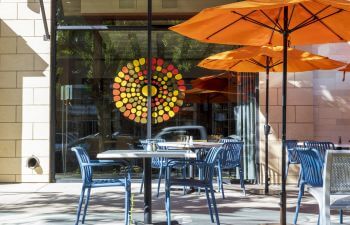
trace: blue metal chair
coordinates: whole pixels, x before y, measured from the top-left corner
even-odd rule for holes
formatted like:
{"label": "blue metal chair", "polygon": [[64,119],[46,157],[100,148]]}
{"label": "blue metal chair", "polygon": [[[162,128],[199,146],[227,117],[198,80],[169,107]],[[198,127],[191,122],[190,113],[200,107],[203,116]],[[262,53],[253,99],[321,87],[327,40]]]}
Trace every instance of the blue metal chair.
{"label": "blue metal chair", "polygon": [[[160,186],[163,175],[164,176],[166,168],[166,165],[167,159],[166,159],[159,157],[152,157],[152,162],[151,164],[152,168],[157,169],[159,169],[158,180],[157,193],[157,197],[159,197]],[[142,140],[140,141],[145,151],[147,150],[147,145],[150,144],[155,144],[156,148],[159,150],[167,150],[169,149],[165,146],[161,146],[156,143],[162,142],[166,142],[165,141],[164,139],[145,139],[147,140]],[[181,167],[182,168],[176,167],[176,169],[181,169],[182,171],[182,176],[184,177],[186,176],[186,172],[185,168]],[[144,172],[143,174],[142,181],[140,189],[140,193],[142,193],[143,186],[144,180]],[[184,194],[185,192],[186,191],[184,187]]]}
{"label": "blue metal chair", "polygon": [[[220,223],[216,203],[213,186],[213,179],[215,167],[217,163],[219,157],[224,148],[220,147],[212,147],[204,160],[172,160],[167,163],[166,181],[166,185],[165,194],[166,192],[165,201],[165,205],[167,216],[167,224],[171,225],[171,212],[170,195],[170,191],[172,186],[186,186],[198,188],[204,188],[206,193],[207,201],[211,220],[214,224],[213,209],[214,209],[216,224],[220,225]],[[181,178],[172,177],[170,172],[172,168],[176,166],[181,167],[187,166],[188,165],[192,165],[199,168],[203,171],[203,175],[200,179],[186,178],[179,179]],[[209,193],[210,191],[211,199]]]}
{"label": "blue metal chair", "polygon": [[[287,164],[286,173],[285,177],[287,178],[290,164],[300,164],[300,160],[298,155],[294,148],[298,147],[298,140],[286,140],[285,143],[286,148],[288,156],[288,160]],[[298,188],[300,184],[300,178],[301,170],[300,168],[298,182]]]}
{"label": "blue metal chair", "polygon": [[294,224],[296,224],[297,223],[298,215],[300,209],[301,199],[304,194],[305,186],[306,185],[308,185],[314,187],[322,187],[323,183],[323,179],[322,175],[323,171],[323,162],[324,162],[320,153],[318,150],[309,148],[300,148],[298,147],[294,149],[297,153],[300,159],[301,163],[301,170],[302,168],[298,197],[295,215],[294,218]]}
{"label": "blue metal chair", "polygon": [[220,142],[223,143],[223,150],[219,158],[217,166],[218,174],[219,189],[222,193],[222,197],[225,198],[223,185],[222,176],[222,170],[225,169],[231,169],[238,168],[239,172],[240,180],[240,184],[243,191],[244,196],[245,192],[244,177],[242,165],[242,152],[244,143],[240,141],[234,140],[236,139],[221,139]]}
{"label": "blue metal chair", "polygon": [[[82,221],[82,225],[84,223],[90,197],[91,189],[92,188],[121,186],[125,187],[125,223],[126,225],[130,224],[130,211],[131,185],[130,166],[128,162],[124,160],[120,160],[116,161],[112,160],[91,160],[83,147],[73,147],[72,149],[75,153],[78,160],[81,172],[83,184],[78,207],[76,220],[75,225],[79,223],[82,205],[85,199],[85,204]],[[104,166],[120,166],[128,168],[123,179],[93,179],[93,167],[102,167]],[[84,198],[86,192],[86,198]]]}
{"label": "blue metal chair", "polygon": [[323,161],[325,161],[326,150],[331,149],[331,150],[335,150],[335,148],[334,143],[330,142],[321,141],[307,141],[305,142],[304,143],[305,147],[317,149],[319,151]]}

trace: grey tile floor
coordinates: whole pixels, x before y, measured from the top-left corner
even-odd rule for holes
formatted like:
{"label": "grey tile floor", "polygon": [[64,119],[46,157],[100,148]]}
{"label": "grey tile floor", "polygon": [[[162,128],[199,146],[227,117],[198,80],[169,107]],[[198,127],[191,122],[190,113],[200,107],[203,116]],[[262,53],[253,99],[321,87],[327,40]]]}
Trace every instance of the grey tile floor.
{"label": "grey tile floor", "polygon": [[[81,183],[43,183],[41,184],[28,183],[24,184],[0,184],[0,224],[29,224],[33,225],[42,224],[48,224],[67,225],[74,224],[76,209],[81,187]],[[255,195],[250,193],[260,187],[253,185],[247,185],[247,195],[243,197],[242,193],[237,185],[225,184],[226,199],[222,199],[220,193],[216,193],[217,202],[219,209],[221,225],[247,225],[271,223],[279,223],[279,198],[277,195],[273,196]],[[86,225],[119,224],[123,224],[123,214],[124,198],[122,188],[101,188],[93,190],[90,204],[86,221]],[[187,195],[183,195],[181,190],[177,191],[175,189],[172,193],[172,219],[177,220],[180,224],[193,225],[202,225],[211,224],[208,213],[205,195],[194,193]],[[317,217],[318,209],[315,201],[311,196],[307,195],[303,198],[303,202],[300,214],[298,224],[317,224]],[[138,193],[139,187],[138,183],[133,183],[133,210],[132,217],[136,220],[142,220],[143,195]],[[153,221],[165,221],[164,198],[164,193],[159,197],[153,196]],[[297,193],[297,187],[288,185],[288,222],[291,223],[293,218]],[[335,224],[339,221],[335,212],[332,219]],[[350,216],[345,216],[345,223],[350,224]]]}

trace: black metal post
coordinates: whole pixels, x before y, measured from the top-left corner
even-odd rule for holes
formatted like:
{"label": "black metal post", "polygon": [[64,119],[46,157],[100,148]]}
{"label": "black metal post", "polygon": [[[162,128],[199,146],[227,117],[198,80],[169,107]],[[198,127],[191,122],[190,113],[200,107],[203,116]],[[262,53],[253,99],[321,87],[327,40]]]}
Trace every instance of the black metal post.
{"label": "black metal post", "polygon": [[[147,102],[148,113],[147,114],[147,137],[149,140],[152,136],[151,105],[152,96],[151,96],[152,62],[152,5],[152,0],[148,0],[148,18],[147,41],[147,47],[148,45],[147,51],[148,55],[147,62],[148,63],[147,70],[148,89]],[[152,224],[152,177],[151,158],[145,158],[144,161],[144,218],[144,224]]]}
{"label": "black metal post", "polygon": [[265,194],[266,196],[269,192],[269,181],[270,181],[268,173],[268,165],[269,161],[268,157],[269,157],[268,137],[270,132],[269,119],[269,79],[270,61],[270,57],[266,57],[266,98],[265,113],[266,111],[265,122],[264,130],[265,138]]}
{"label": "black metal post", "polygon": [[287,102],[287,65],[288,37],[289,33],[288,26],[288,6],[285,6],[283,10],[284,10],[284,22],[283,27],[284,25],[283,34],[283,70],[282,93],[282,146],[281,179],[282,177],[281,184],[280,209],[280,224],[282,225],[286,225],[286,179],[285,175],[286,159],[285,145],[286,135],[286,114],[287,110],[286,106]]}

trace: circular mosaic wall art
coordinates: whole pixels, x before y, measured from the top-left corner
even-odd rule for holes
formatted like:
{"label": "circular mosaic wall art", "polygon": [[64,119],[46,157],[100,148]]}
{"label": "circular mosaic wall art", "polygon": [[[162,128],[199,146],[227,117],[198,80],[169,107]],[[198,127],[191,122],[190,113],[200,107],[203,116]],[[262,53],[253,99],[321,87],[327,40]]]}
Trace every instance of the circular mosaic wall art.
{"label": "circular mosaic wall art", "polygon": [[[147,98],[150,94],[152,98],[152,123],[160,123],[166,121],[175,116],[175,115],[183,104],[186,89],[184,80],[178,70],[173,64],[165,62],[162,58],[152,58],[152,77],[151,81],[147,80],[147,58],[140,58],[128,63],[118,72],[114,80],[113,89],[113,93],[115,105],[125,117],[138,123],[147,123]],[[147,84],[151,82],[151,90],[149,94]]]}

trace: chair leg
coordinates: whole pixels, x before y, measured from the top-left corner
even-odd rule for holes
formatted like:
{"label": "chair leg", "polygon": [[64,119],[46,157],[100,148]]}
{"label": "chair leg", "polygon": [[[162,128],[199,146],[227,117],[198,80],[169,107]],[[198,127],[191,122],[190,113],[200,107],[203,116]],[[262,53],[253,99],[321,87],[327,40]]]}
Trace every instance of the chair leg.
{"label": "chair leg", "polygon": [[211,199],[213,206],[216,220],[216,224],[219,225],[220,225],[220,223],[218,213],[216,202],[215,197],[214,190],[212,186],[210,191],[211,193]]}
{"label": "chair leg", "polygon": [[300,167],[298,180],[297,187],[301,186],[300,185],[300,183],[302,171],[301,167]]}
{"label": "chair leg", "polygon": [[89,202],[90,198],[91,190],[91,188],[88,188],[87,191],[86,201],[85,203],[83,216],[82,220],[82,224],[84,224],[86,215]]}
{"label": "chair leg", "polygon": [[218,168],[218,176],[219,186],[219,190],[222,194],[222,198],[224,199],[225,198],[223,186],[222,173],[222,169],[219,163],[217,170]]}
{"label": "chair leg", "polygon": [[170,197],[170,187],[166,186],[165,193],[166,197],[165,198],[165,205],[166,213],[167,221],[167,225],[171,225],[171,212]]}
{"label": "chair leg", "polygon": [[[203,175],[202,174],[202,169],[200,166],[198,169],[198,174],[199,180],[202,180]],[[200,186],[199,188],[198,186],[198,194],[200,194],[201,190]]]}
{"label": "chair leg", "polygon": [[131,189],[130,185],[126,184],[125,189],[126,189],[125,198],[125,225],[129,225],[131,221],[130,222],[131,212]]}
{"label": "chair leg", "polygon": [[217,173],[217,180],[218,192],[221,192],[221,187],[222,181],[221,178],[222,180],[221,173],[221,168],[219,163],[218,162]]}
{"label": "chair leg", "polygon": [[246,193],[244,181],[244,176],[243,171],[241,167],[242,166],[239,166],[239,170],[240,182],[241,187],[243,191],[244,197],[246,194]]}
{"label": "chair leg", "polygon": [[208,190],[207,186],[205,189],[205,191],[207,200],[209,212],[212,224],[213,223],[214,223],[213,213],[212,210],[212,206]]}
{"label": "chair leg", "polygon": [[159,193],[162,176],[162,173],[165,168],[164,168],[161,166],[159,170],[158,184],[157,191],[157,197],[159,197]]}
{"label": "chair leg", "polygon": [[285,177],[287,180],[289,169],[290,163],[288,160],[286,167],[286,171],[284,172],[286,172]]}
{"label": "chair leg", "polygon": [[141,184],[140,189],[140,193],[141,195],[143,191],[144,179],[144,172],[143,170]]}
{"label": "chair leg", "polygon": [[340,224],[343,224],[343,211],[341,208],[339,211],[339,218]]}
{"label": "chair leg", "polygon": [[[185,179],[186,179],[186,167],[182,168],[182,178]],[[186,186],[183,186],[183,195],[187,194],[186,193]]]}
{"label": "chair leg", "polygon": [[76,220],[75,225],[78,225],[81,212],[82,204],[84,199],[85,191],[85,187],[82,187],[82,189],[79,201],[77,212]]}
{"label": "chair leg", "polygon": [[298,197],[297,203],[296,210],[294,218],[294,220],[293,224],[297,224],[298,215],[300,208],[301,200],[304,193],[303,194],[304,190],[304,184],[301,184],[300,187]]}

